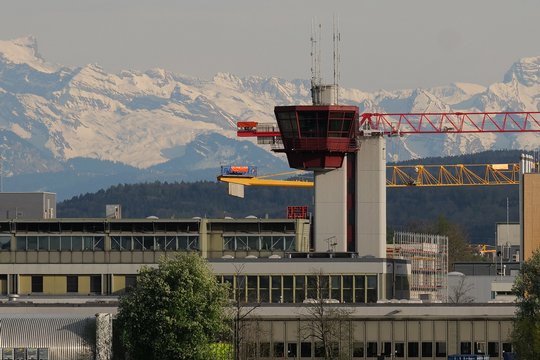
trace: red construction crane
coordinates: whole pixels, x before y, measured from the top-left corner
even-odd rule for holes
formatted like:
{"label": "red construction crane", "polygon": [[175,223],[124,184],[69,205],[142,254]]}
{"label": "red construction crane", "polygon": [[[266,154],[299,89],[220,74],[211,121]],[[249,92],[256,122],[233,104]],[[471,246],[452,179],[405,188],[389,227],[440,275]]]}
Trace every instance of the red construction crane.
{"label": "red construction crane", "polygon": [[[390,136],[410,134],[421,134],[478,133],[540,132],[540,112],[453,112],[451,113],[393,113],[389,114],[379,113],[364,113],[359,115],[356,130],[359,135],[380,134]],[[237,136],[242,137],[256,137],[260,139],[279,138],[281,133],[275,124],[260,124],[256,122],[238,122]]]}

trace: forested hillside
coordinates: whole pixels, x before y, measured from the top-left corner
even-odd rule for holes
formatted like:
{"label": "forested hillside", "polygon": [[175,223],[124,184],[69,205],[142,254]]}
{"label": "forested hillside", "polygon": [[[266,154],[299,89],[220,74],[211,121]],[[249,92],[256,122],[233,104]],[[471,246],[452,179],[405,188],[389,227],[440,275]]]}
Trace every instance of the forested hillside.
{"label": "forested hillside", "polygon": [[[285,217],[287,205],[308,205],[312,212],[313,193],[311,189],[260,187],[246,187],[244,200],[227,195],[227,185],[213,182],[175,183],[165,183],[156,182],[130,185],[119,185],[91,194],[81,195],[58,204],[58,217],[104,217],[106,204],[121,204],[124,218],[135,218],[155,216],[162,218],[221,217],[229,216],[237,218],[252,215],[259,217]],[[507,221],[507,197],[509,201],[509,221],[518,221],[518,186],[493,186],[492,187],[410,188],[387,189],[387,222],[390,230],[405,230],[423,223],[433,222],[441,215],[464,228],[470,241],[476,243],[494,243],[495,223]],[[472,155],[425,159],[406,162],[410,164],[447,164],[510,163],[519,161],[519,151],[490,151]]]}

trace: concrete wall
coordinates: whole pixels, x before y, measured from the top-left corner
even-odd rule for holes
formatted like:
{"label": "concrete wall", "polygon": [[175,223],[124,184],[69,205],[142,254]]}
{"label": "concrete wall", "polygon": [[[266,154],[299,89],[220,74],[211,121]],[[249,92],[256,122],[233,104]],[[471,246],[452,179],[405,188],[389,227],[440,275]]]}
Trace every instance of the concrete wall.
{"label": "concrete wall", "polygon": [[35,193],[0,193],[0,218],[9,219],[35,219],[56,218],[56,194],[52,193],[37,192]]}
{"label": "concrete wall", "polygon": [[370,255],[381,258],[386,256],[385,248],[386,246],[386,152],[385,139],[382,137],[363,137],[360,141],[360,149],[357,154],[356,177],[356,204],[357,208],[356,233],[356,251],[361,255]]}
{"label": "concrete wall", "polygon": [[314,171],[315,187],[315,209],[314,232],[315,251],[320,252],[324,252],[330,250],[337,252],[347,252],[347,229],[346,225],[347,211],[347,183],[346,166],[341,167],[341,168],[329,171]]}

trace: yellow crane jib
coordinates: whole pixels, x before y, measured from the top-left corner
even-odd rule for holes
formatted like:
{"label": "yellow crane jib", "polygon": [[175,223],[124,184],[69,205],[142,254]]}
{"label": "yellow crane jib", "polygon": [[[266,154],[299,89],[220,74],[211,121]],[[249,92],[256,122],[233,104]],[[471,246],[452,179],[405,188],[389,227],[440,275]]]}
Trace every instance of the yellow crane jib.
{"label": "yellow crane jib", "polygon": [[[515,163],[507,164],[474,164],[434,165],[405,165],[387,166],[386,177],[386,184],[388,188],[415,187],[469,186],[514,185],[519,184],[519,164]],[[299,170],[261,176],[256,176],[257,168],[244,166],[229,167],[227,168],[241,169],[246,171],[232,174],[222,169],[222,174],[218,177],[218,181],[229,183],[231,188],[231,183],[240,186],[279,186],[304,188],[313,186],[313,181],[274,179],[272,178],[288,175],[297,175],[305,172]],[[237,191],[241,191],[243,198],[243,191],[237,187]]]}

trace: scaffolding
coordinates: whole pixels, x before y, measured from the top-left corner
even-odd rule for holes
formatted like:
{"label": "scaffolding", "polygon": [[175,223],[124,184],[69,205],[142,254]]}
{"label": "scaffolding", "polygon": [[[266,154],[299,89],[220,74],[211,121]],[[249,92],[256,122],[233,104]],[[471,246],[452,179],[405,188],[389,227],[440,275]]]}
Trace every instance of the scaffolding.
{"label": "scaffolding", "polygon": [[408,232],[395,232],[393,238],[393,244],[387,248],[387,256],[394,258],[402,258],[411,261],[411,277],[410,281],[411,299],[432,300],[446,301],[447,293],[448,253],[448,237],[440,235],[412,233]]}

